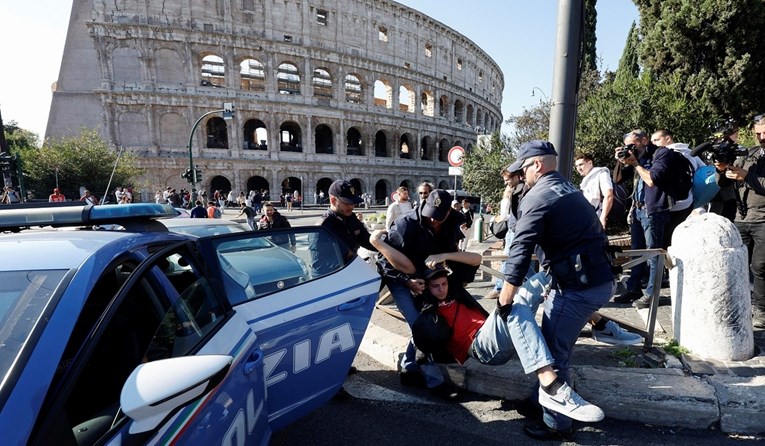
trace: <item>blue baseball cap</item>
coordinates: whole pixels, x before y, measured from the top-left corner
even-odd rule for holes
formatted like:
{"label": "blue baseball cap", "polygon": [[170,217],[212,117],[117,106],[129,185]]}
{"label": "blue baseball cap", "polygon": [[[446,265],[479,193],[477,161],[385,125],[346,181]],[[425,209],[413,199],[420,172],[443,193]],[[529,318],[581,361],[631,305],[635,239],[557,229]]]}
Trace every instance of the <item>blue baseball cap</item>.
{"label": "blue baseball cap", "polygon": [[525,143],[520,147],[516,161],[511,164],[507,169],[508,172],[513,173],[519,171],[527,160],[534,157],[548,155],[553,155],[557,156],[557,153],[552,143],[548,141],[537,140],[533,140]]}

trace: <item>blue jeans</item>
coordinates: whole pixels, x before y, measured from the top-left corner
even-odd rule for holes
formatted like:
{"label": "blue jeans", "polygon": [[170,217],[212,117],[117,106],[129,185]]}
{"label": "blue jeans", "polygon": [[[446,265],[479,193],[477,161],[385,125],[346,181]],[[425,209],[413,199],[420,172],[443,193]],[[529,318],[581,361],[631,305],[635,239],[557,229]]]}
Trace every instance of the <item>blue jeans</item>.
{"label": "blue jeans", "polygon": [[[415,372],[418,368],[425,378],[426,386],[430,388],[436,387],[444,382],[444,378],[439,366],[433,362],[429,356],[427,362],[418,365],[416,362],[416,348],[411,337],[408,344],[400,365],[402,370],[409,372]],[[419,313],[415,306],[412,298],[412,294],[408,287],[402,283],[398,282],[388,281],[387,286],[399,311],[400,311],[411,328]]]}
{"label": "blue jeans", "polygon": [[[663,247],[665,228],[670,218],[670,211],[664,211],[656,212],[648,216],[646,208],[632,209],[633,215],[632,222],[630,225],[631,239],[631,249],[655,249]],[[645,272],[645,263],[641,263],[632,268],[626,286],[627,290],[632,291],[640,291],[640,282]],[[653,296],[653,290],[654,278],[658,268],[658,256],[655,256],[648,260],[649,274],[648,284],[644,294],[648,296]],[[663,274],[663,266],[662,269],[658,274]]]}
{"label": "blue jeans", "polygon": [[516,352],[526,374],[531,373],[554,362],[552,355],[544,339],[540,328],[535,319],[535,315],[540,304],[544,301],[545,287],[549,282],[549,276],[543,272],[539,272],[523,284],[514,297],[512,308],[506,322],[500,318],[495,308],[477,333],[469,351],[470,356],[482,363],[492,365],[504,364],[509,361]]}
{"label": "blue jeans", "polygon": [[[544,302],[544,314],[542,324],[542,333],[554,360],[553,367],[559,378],[570,384],[569,366],[572,350],[581,331],[590,318],[591,314],[601,308],[612,297],[615,287],[615,281],[610,281],[584,290],[553,290]],[[546,425],[554,429],[563,430],[567,429],[571,426],[572,420],[564,415],[545,409],[543,418]]]}

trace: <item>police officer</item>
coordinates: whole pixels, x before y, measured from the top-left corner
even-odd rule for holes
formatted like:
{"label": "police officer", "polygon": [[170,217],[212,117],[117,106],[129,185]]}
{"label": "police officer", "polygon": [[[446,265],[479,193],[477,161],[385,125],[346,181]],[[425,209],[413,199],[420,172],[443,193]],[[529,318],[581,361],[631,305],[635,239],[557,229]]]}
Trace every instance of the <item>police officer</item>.
{"label": "police officer", "polygon": [[[569,362],[576,339],[591,315],[610,299],[615,287],[611,260],[606,250],[607,238],[596,212],[580,191],[557,171],[557,154],[551,142],[535,140],[525,143],[520,148],[517,160],[509,167],[509,171],[521,171],[529,190],[520,203],[514,237],[510,248],[504,284],[497,305],[510,305],[529,268],[532,255],[537,246],[543,253],[543,268],[553,275],[550,290],[545,302],[542,332],[554,359],[554,367],[560,379],[547,386],[540,386],[539,391],[552,395],[564,393],[555,397],[565,405],[579,404],[575,395],[560,391],[563,382],[569,383]],[[570,438],[574,432],[571,419],[545,408],[542,422],[530,422],[523,428],[526,435],[539,440],[561,440]]]}

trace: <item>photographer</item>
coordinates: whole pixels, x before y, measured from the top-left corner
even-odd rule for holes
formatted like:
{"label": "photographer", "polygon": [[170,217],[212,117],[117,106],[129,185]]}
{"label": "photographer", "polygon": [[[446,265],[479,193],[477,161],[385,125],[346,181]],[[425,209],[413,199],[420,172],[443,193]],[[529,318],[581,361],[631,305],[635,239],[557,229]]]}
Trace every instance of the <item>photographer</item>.
{"label": "photographer", "polygon": [[747,150],[737,145],[738,135],[738,128],[734,127],[715,134],[710,140],[694,148],[691,154],[703,158],[706,163],[715,167],[715,182],[720,189],[710,201],[708,211],[722,216],[733,222],[736,215],[737,205],[735,181],[726,177],[725,173],[734,163],[737,157],[747,155]]}
{"label": "photographer", "polygon": [[[631,236],[631,250],[663,248],[665,228],[670,219],[670,209],[667,193],[657,183],[671,175],[668,160],[668,149],[658,147],[649,141],[646,133],[642,130],[636,129],[624,135],[624,147],[615,148],[615,157],[621,164],[632,166],[635,171],[635,185],[633,191],[633,201],[628,218]],[[647,262],[649,267],[649,279],[644,294],[641,290],[641,280],[645,270],[645,263],[640,263],[631,269],[625,292],[614,297],[614,303],[628,303],[632,301],[635,308],[647,308],[650,304],[653,294],[654,280],[658,267],[658,257],[654,256]]]}
{"label": "photographer", "polygon": [[748,248],[751,272],[754,278],[754,283],[752,296],[753,314],[753,326],[759,328],[765,328],[765,159],[763,155],[765,148],[765,115],[759,115],[754,118],[754,135],[760,146],[750,149],[747,156],[738,159],[734,166],[729,165],[725,171],[725,177],[736,182],[735,186],[739,201],[739,211],[735,220],[735,224],[740,233],[743,243]]}

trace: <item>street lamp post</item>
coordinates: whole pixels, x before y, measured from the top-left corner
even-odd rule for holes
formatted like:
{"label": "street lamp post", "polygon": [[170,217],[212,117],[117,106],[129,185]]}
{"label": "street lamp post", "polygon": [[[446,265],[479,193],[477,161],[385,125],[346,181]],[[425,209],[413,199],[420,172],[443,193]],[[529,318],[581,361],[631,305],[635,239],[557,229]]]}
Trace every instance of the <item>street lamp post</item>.
{"label": "street lamp post", "polygon": [[533,87],[532,90],[531,96],[534,97],[535,95],[535,90],[538,90],[544,97],[545,101],[549,102],[549,98],[548,97],[542,89],[538,87]]}
{"label": "street lamp post", "polygon": [[206,113],[199,117],[193,126],[190,132],[188,147],[189,167],[185,174],[181,174],[181,176],[187,179],[191,187],[191,200],[196,200],[196,190],[195,186],[198,181],[199,170],[194,166],[193,159],[192,147],[194,132],[203,119],[207,116],[218,113],[223,113],[223,119],[227,121],[233,119],[234,107],[233,103],[223,103],[223,108],[219,110],[214,110]]}

